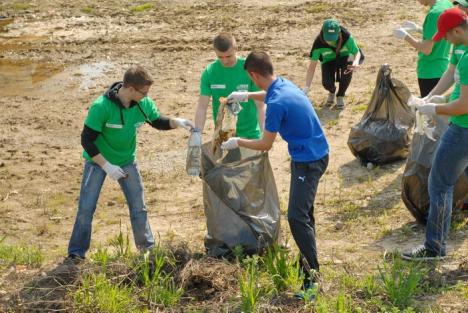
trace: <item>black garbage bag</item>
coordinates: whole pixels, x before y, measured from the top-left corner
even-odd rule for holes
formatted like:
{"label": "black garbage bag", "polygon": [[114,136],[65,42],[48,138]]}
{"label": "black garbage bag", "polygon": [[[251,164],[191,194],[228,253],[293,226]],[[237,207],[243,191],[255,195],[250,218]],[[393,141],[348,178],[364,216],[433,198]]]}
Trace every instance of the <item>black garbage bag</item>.
{"label": "black garbage bag", "polygon": [[[446,118],[438,116],[433,119],[434,132],[433,136],[436,141],[431,140],[427,136],[416,133],[413,136],[410,151],[402,179],[402,186],[401,197],[406,207],[419,223],[426,225],[429,208],[428,183],[428,179],[433,159],[439,143],[439,139],[448,127],[448,122]],[[468,179],[463,173],[458,180],[455,186],[453,196],[453,205],[455,209],[461,205],[462,201],[468,197]]]}
{"label": "black garbage bag", "polygon": [[391,78],[391,70],[388,64],[383,64],[380,69],[377,76],[376,85],[369,104],[363,116],[357,125],[351,128],[348,140],[348,145],[352,153],[364,164],[370,163],[381,165],[406,158],[409,152],[410,138],[410,130],[414,123],[414,118],[407,104],[410,95],[410,91],[401,81]]}
{"label": "black garbage bag", "polygon": [[207,233],[205,237],[205,247],[209,256],[220,257],[229,255],[234,247],[241,246],[245,254],[253,254],[258,253],[277,241],[280,229],[280,208],[277,190],[271,166],[268,158],[269,154],[242,148],[229,151],[225,157],[218,159],[212,154],[211,143],[207,143],[202,146],[202,171],[204,207],[207,223]]}

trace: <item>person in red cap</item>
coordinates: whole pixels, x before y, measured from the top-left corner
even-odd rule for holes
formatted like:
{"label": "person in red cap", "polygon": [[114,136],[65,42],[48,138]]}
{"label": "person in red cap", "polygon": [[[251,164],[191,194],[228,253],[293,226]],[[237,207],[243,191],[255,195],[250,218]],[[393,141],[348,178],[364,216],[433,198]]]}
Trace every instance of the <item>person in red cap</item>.
{"label": "person in red cap", "polygon": [[[442,137],[440,144],[435,153],[431,170],[429,176],[429,188],[430,207],[426,230],[425,244],[401,254],[402,258],[412,260],[425,260],[440,259],[446,256],[446,241],[450,227],[454,186],[460,175],[468,175],[468,117],[468,54],[466,50],[455,68],[454,79],[457,88],[461,89],[459,99],[445,103],[427,103],[414,106],[422,114],[431,116],[438,115],[445,115],[449,116],[450,125]],[[437,26],[438,30],[432,39],[436,42],[444,38],[449,42],[455,45],[468,45],[468,21],[467,14],[458,8],[452,8],[443,12],[438,19]]]}

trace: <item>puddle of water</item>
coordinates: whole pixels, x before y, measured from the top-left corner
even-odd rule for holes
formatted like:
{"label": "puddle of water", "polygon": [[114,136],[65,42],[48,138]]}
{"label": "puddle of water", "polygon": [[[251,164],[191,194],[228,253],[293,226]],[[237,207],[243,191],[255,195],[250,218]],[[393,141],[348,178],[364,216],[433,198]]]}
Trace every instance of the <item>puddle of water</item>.
{"label": "puddle of water", "polygon": [[104,75],[108,71],[116,67],[112,63],[104,61],[91,64],[85,64],[80,66],[79,70],[79,74],[81,77],[80,90],[84,90],[88,89],[96,84],[96,80]]}
{"label": "puddle of water", "polygon": [[63,70],[63,67],[59,65],[48,63],[44,63],[28,60],[14,60],[0,59],[0,96],[13,96],[29,94],[37,88],[38,83],[45,81]]}

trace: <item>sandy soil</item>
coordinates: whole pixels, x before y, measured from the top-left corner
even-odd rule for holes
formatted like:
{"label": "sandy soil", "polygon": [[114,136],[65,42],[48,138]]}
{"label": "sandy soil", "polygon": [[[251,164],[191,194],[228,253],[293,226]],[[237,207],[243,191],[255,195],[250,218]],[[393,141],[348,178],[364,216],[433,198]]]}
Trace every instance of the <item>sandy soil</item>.
{"label": "sandy soil", "polygon": [[[310,96],[319,114],[331,146],[330,165],[320,185],[316,203],[319,254],[323,264],[343,264],[358,268],[373,269],[385,250],[403,249],[420,242],[423,237],[422,229],[414,226],[414,221],[400,200],[400,182],[405,162],[399,162],[369,171],[354,158],[346,144],[350,128],[359,120],[373,90],[378,69],[383,62],[391,65],[394,77],[403,80],[414,94],[418,91],[415,73],[416,51],[391,36],[391,30],[406,19],[422,23],[425,9],[416,1],[397,0],[275,1],[153,1],[154,8],[140,12],[134,12],[135,1],[95,0],[70,1],[50,0],[22,2],[9,0],[0,2],[0,14],[15,18],[0,34],[0,135],[0,238],[6,236],[5,243],[39,245],[46,253],[48,263],[56,262],[64,256],[74,220],[83,163],[81,156],[80,134],[89,104],[113,82],[120,79],[129,64],[138,63],[149,69],[156,81],[150,92],[163,114],[193,118],[198,96],[199,77],[203,67],[216,57],[210,46],[213,36],[222,29],[232,32],[237,38],[241,56],[254,49],[267,51],[272,55],[276,72],[303,87],[310,48],[324,18],[335,17],[350,30],[366,54],[366,63],[355,75],[347,97],[348,106],[341,112],[319,106],[326,96],[317,73]],[[139,133],[138,160],[144,179],[147,202],[152,229],[164,241],[186,241],[193,249],[202,251],[205,226],[202,203],[201,182],[184,174],[187,133],[181,130],[158,132],[145,125]],[[122,223],[123,231],[129,229],[128,209],[117,184],[107,181],[102,191],[94,221],[92,247],[103,245],[118,233]],[[285,143],[278,138],[270,154],[282,206],[286,207],[289,185],[289,160]],[[468,253],[467,230],[465,226],[452,232],[449,244],[452,257],[445,267],[454,269]],[[453,313],[468,302],[454,305],[450,298],[431,299]],[[210,117],[204,133],[204,140],[211,138],[213,123]],[[284,219],[282,241],[292,242]],[[0,289],[11,290],[6,284],[0,277]]]}

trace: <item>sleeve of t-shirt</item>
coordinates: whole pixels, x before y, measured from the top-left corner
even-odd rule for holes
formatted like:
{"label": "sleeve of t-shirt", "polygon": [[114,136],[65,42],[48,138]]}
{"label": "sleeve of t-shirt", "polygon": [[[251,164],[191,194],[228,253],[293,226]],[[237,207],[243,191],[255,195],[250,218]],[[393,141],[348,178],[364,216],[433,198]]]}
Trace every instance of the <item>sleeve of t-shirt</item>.
{"label": "sleeve of t-shirt", "polygon": [[316,49],[312,49],[310,53],[310,59],[314,61],[318,61],[320,58],[320,50]]}
{"label": "sleeve of t-shirt", "polygon": [[209,80],[209,74],[207,69],[205,69],[202,74],[201,76],[200,83],[200,95],[203,96],[211,96],[212,94],[212,93]]}
{"label": "sleeve of t-shirt", "polygon": [[98,132],[102,132],[103,128],[109,117],[108,114],[107,110],[100,104],[102,103],[93,103],[90,108],[84,124],[93,130],[97,131]]}
{"label": "sleeve of t-shirt", "polygon": [[267,105],[265,120],[265,129],[270,132],[279,132],[281,124],[285,114],[284,109],[280,106],[276,105],[272,104],[274,105]]}
{"label": "sleeve of t-shirt", "polygon": [[465,53],[460,61],[458,66],[458,70],[460,74],[460,85],[468,85],[468,54],[466,53]]}
{"label": "sleeve of t-shirt", "polygon": [[356,42],[352,36],[350,36],[345,45],[347,47],[350,54],[355,56],[358,52],[359,51],[359,47],[358,47]]}
{"label": "sleeve of t-shirt", "polygon": [[437,21],[440,14],[433,12],[429,12],[425,19],[423,26],[423,40],[432,40],[432,38],[435,34],[437,31]]}
{"label": "sleeve of t-shirt", "polygon": [[160,114],[156,105],[154,101],[150,98],[146,98],[145,107],[145,112],[147,116],[149,121],[153,121],[159,118],[160,116]]}

